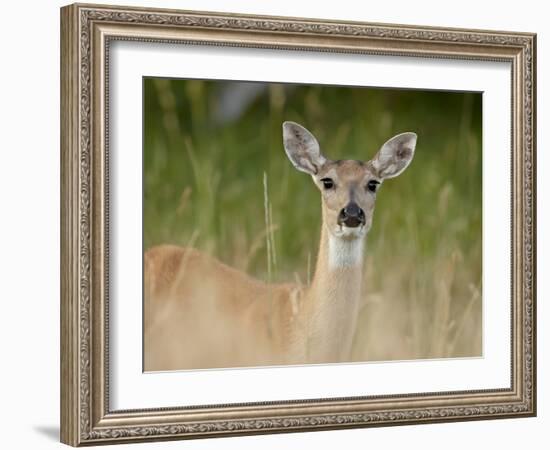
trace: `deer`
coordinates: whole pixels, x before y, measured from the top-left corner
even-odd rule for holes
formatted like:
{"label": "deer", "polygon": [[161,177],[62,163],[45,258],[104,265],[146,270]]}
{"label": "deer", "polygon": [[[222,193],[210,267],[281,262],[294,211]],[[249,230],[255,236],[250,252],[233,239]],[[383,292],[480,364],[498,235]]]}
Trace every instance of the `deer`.
{"label": "deer", "polygon": [[321,229],[317,260],[311,281],[307,286],[295,283],[268,283],[249,276],[194,248],[163,245],[150,248],[144,255],[144,370],[149,371],[336,363],[349,361],[363,294],[361,290],[366,236],[371,228],[376,198],[384,181],[399,176],[411,163],[416,147],[417,135],[411,131],[396,135],[383,144],[370,161],[344,160],[330,160],[321,151],[320,145],[312,133],[298,123],[286,120],[283,124],[283,147],[290,162],[299,171],[310,175],[321,196]]}

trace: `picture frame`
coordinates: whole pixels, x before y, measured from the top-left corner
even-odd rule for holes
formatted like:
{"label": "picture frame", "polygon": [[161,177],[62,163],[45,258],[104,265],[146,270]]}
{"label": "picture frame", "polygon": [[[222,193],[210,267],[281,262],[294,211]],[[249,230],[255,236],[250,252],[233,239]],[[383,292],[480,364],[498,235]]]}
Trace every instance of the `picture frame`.
{"label": "picture frame", "polygon": [[[334,429],[535,416],[536,407],[536,35],[527,33],[439,28],[235,14],[76,4],[61,8],[61,441],[72,446]],[[261,49],[267,52],[288,51],[302,53],[369,55],[463,62],[470,65],[480,61],[501,62],[510,65],[510,181],[506,188],[510,194],[510,254],[509,343],[509,386],[469,390],[430,390],[383,395],[328,396],[321,398],[237,401],[232,403],[163,405],[153,408],[113,409],[112,376],[110,286],[115,275],[110,266],[110,188],[115,172],[110,164],[109,139],[111,131],[109,103],[112,88],[109,78],[112,44],[119,41],[165,45],[204,45],[219,48]]]}

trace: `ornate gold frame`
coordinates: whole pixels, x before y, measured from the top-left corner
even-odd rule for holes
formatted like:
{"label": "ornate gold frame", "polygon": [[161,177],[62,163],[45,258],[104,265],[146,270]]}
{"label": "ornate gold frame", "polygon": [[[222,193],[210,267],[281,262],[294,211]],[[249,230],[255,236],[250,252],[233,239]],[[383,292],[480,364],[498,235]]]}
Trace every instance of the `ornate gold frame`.
{"label": "ornate gold frame", "polygon": [[[74,4],[61,9],[61,324],[61,441],[73,446],[134,441],[222,436],[494,418],[532,416],[536,414],[536,354],[535,315],[536,281],[535,64],[536,38],[534,34],[333,21]],[[512,300],[512,356],[511,360],[512,382],[509,389],[278,402],[153,410],[111,411],[109,407],[108,380],[108,269],[107,265],[108,187],[108,115],[107,104],[109,43],[113,40],[128,40],[208,44],[212,45],[444,58],[508,61],[512,68]]]}

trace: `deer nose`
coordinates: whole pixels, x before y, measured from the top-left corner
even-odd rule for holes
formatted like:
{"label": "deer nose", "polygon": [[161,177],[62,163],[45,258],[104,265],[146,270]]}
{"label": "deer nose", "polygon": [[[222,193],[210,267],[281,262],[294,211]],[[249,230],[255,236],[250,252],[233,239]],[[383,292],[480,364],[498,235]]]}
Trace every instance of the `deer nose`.
{"label": "deer nose", "polygon": [[346,207],[342,209],[339,215],[338,220],[338,225],[344,225],[348,227],[357,227],[365,223],[365,218],[364,211],[354,202],[350,202]]}

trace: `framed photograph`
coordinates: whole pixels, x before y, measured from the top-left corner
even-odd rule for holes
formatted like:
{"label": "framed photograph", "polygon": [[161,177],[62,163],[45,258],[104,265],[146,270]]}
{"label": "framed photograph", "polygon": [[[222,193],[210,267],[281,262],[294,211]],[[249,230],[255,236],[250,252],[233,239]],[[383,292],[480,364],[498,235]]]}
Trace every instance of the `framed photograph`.
{"label": "framed photograph", "polygon": [[530,416],[536,415],[536,294],[535,129],[536,35],[529,33],[455,29],[76,4],[61,8],[61,170],[62,174],[61,323],[61,441],[69,445],[84,445]]}

